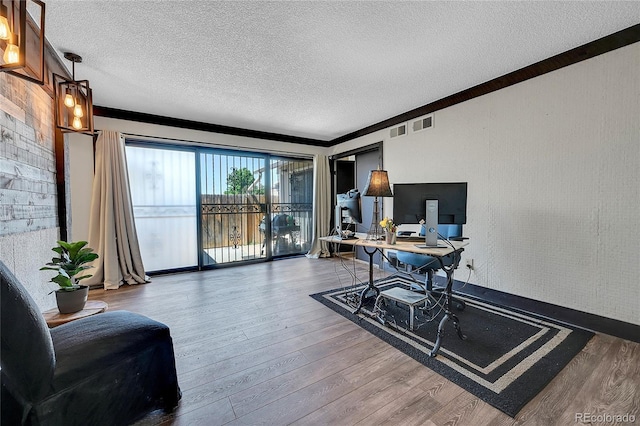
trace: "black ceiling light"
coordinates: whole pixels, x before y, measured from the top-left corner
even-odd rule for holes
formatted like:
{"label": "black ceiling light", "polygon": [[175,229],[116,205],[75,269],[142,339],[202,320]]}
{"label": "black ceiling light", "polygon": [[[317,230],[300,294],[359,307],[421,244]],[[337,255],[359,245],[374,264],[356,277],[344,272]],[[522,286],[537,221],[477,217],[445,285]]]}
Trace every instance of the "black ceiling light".
{"label": "black ceiling light", "polygon": [[[45,4],[38,0],[24,0],[14,1],[0,0],[0,49],[4,52],[0,58],[0,72],[7,72],[18,77],[40,84],[44,84],[44,54],[45,36],[44,32],[45,24]],[[32,10],[34,15],[39,18],[39,25],[27,10],[28,6]]]}
{"label": "black ceiling light", "polygon": [[75,64],[82,62],[82,58],[78,55],[70,52],[65,52],[64,57],[72,62],[72,80],[67,80],[66,78],[53,73],[56,110],[56,125],[63,132],[75,132],[93,135],[94,131],[93,124],[93,116],[92,93],[88,80],[75,81]]}

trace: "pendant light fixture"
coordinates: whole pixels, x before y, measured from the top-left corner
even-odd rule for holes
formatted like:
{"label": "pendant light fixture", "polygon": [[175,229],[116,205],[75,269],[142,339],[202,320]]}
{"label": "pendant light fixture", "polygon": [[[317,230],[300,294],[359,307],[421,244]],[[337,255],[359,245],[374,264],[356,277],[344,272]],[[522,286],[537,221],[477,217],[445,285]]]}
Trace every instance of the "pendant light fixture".
{"label": "pendant light fixture", "polygon": [[[38,0],[10,0],[0,0],[0,49],[4,53],[0,57],[0,72],[7,72],[18,77],[40,84],[44,84],[44,54],[45,36],[44,32],[45,22],[45,4]],[[39,21],[35,20],[27,10],[28,6]]]}
{"label": "pendant light fixture", "polygon": [[75,132],[93,135],[94,131],[93,124],[93,116],[92,93],[88,80],[75,81],[75,64],[82,62],[82,58],[78,55],[70,52],[65,52],[63,57],[72,62],[72,80],[68,80],[61,76],[54,73],[54,86],[56,109],[56,125],[63,132]]}

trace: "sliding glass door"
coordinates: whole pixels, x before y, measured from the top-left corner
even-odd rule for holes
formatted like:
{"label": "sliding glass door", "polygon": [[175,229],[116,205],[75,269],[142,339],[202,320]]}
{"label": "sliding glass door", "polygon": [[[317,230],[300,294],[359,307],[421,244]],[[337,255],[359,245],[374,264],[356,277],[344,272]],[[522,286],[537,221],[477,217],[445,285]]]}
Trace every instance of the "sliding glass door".
{"label": "sliding glass door", "polygon": [[296,159],[256,153],[203,148],[187,148],[139,143],[128,141],[127,153],[135,218],[145,269],[152,272],[188,268],[208,268],[233,263],[261,260],[306,253],[310,247],[312,232],[313,161],[309,159]]}
{"label": "sliding glass door", "polygon": [[246,153],[242,154],[212,151],[200,153],[200,186],[203,266],[248,260],[276,257],[306,253],[310,244],[312,228],[311,220],[312,210],[313,160],[286,159]]}

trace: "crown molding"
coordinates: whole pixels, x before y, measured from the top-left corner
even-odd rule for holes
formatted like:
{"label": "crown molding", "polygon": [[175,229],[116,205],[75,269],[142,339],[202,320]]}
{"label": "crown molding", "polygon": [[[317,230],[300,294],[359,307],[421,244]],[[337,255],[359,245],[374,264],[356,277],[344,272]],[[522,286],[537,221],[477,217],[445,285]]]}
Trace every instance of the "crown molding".
{"label": "crown molding", "polygon": [[316,139],[266,132],[208,123],[181,119],[150,114],[94,105],[94,116],[100,116],[110,118],[181,128],[238,136],[274,141],[285,142],[322,147],[330,147],[330,141],[324,141]]}

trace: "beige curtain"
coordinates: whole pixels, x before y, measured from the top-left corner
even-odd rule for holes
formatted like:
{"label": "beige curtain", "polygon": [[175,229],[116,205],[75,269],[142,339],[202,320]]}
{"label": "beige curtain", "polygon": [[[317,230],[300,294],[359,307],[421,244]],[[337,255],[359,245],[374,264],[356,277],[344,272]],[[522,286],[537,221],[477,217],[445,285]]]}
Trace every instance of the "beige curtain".
{"label": "beige curtain", "polygon": [[312,218],[313,226],[312,243],[310,251],[305,256],[312,258],[329,257],[330,253],[328,247],[328,243],[319,240],[319,237],[326,236],[330,234],[331,212],[331,178],[328,157],[323,155],[315,155],[314,157],[313,210]]}
{"label": "beige curtain", "polygon": [[119,132],[105,130],[100,132],[96,143],[95,156],[95,170],[92,193],[88,243],[100,257],[94,263],[93,276],[87,280],[89,285],[102,284],[105,289],[117,289],[122,283],[133,284],[148,282],[149,278],[145,275],[135,227],[126,162],[124,139]]}

